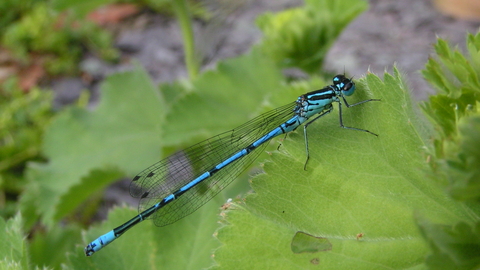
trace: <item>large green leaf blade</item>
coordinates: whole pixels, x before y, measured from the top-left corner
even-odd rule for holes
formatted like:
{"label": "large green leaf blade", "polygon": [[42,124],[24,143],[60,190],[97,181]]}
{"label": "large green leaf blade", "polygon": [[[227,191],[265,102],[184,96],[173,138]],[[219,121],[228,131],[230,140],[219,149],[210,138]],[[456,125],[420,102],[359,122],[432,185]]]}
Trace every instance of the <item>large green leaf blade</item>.
{"label": "large green leaf blade", "polygon": [[[413,110],[408,91],[397,70],[393,76],[386,74],[383,82],[372,73],[360,82],[356,94],[349,99],[350,104],[370,98],[380,98],[381,102],[371,102],[351,108],[344,108],[344,125],[368,129],[379,134],[377,138],[367,133],[338,128],[338,115],[329,115],[308,127],[310,158],[307,171],[302,170],[305,160],[303,131],[291,134],[278,153],[272,154],[272,161],[265,164],[265,174],[253,179],[252,186],[256,194],[246,197],[246,207],[229,212],[227,220],[230,224],[219,231],[219,238],[225,244],[214,255],[221,268],[228,269],[241,263],[227,255],[242,254],[238,257],[260,265],[269,263],[263,257],[285,262],[283,269],[317,267],[317,263],[325,269],[400,269],[422,267],[427,251],[426,245],[418,230],[414,213],[435,221],[449,223],[471,218],[469,209],[456,203],[446,196],[433,180],[425,176],[427,168],[426,156],[422,154],[429,145],[427,141],[428,130]],[[295,254],[288,248],[297,230],[316,237],[325,237],[332,245],[332,249],[311,254]],[[278,231],[274,245],[269,237],[270,230]],[[223,231],[242,230],[224,237]],[[253,224],[251,228],[243,230],[244,224]],[[252,213],[242,214],[243,208]],[[244,245],[256,247],[245,250]],[[259,233],[251,237],[249,231]],[[261,231],[267,231],[264,238]],[[236,215],[243,216],[237,220]]]}

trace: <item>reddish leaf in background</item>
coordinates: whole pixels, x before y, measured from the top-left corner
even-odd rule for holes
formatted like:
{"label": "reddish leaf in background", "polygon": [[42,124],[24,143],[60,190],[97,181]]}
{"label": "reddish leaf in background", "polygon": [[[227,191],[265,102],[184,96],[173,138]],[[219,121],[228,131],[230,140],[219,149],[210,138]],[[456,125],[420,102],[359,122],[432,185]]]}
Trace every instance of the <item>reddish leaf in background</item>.
{"label": "reddish leaf in background", "polygon": [[19,85],[21,89],[25,92],[28,92],[32,87],[36,86],[38,82],[45,74],[46,73],[42,62],[43,62],[41,57],[36,56],[32,55],[31,57],[32,63],[31,65],[21,70],[18,75],[19,75]]}
{"label": "reddish leaf in background", "polygon": [[112,5],[107,5],[96,10],[92,12],[87,16],[88,20],[92,21],[102,26],[113,23],[118,23],[123,19],[138,13],[139,11],[138,7],[133,4],[110,4]]}
{"label": "reddish leaf in background", "polygon": [[43,59],[41,55],[34,54],[30,54],[29,57],[28,64],[23,64],[18,61],[9,51],[3,48],[0,48],[0,83],[2,83],[11,77],[17,75],[18,79],[18,85],[24,92],[28,92],[32,87],[36,86],[38,82],[46,73],[46,72],[43,66]]}

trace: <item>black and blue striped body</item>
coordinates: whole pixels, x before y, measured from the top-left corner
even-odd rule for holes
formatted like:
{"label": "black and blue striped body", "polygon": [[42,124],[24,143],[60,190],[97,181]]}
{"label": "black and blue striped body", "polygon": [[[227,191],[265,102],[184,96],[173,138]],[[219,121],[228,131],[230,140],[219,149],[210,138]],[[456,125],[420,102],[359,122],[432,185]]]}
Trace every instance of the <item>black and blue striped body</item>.
{"label": "black and blue striped body", "polygon": [[[223,133],[192,146],[153,165],[134,177],[131,186],[131,195],[140,198],[139,214],[124,224],[101,236],[89,244],[85,249],[86,256],[90,256],[117,238],[126,231],[138,223],[148,218],[153,218],[156,226],[162,226],[172,223],[193,212],[208,201],[240,174],[245,169],[249,166],[271,139],[277,136],[294,130],[303,124],[305,128],[310,123],[333,110],[332,102],[339,102],[341,111],[342,99],[347,107],[370,101],[368,100],[351,105],[347,104],[344,96],[352,95],[355,89],[354,82],[342,75],[336,75],[333,80],[333,85],[301,95],[296,101],[261,115],[255,118],[233,130]],[[318,115],[316,118],[306,123],[313,115]],[[340,113],[340,125],[343,127]]]}

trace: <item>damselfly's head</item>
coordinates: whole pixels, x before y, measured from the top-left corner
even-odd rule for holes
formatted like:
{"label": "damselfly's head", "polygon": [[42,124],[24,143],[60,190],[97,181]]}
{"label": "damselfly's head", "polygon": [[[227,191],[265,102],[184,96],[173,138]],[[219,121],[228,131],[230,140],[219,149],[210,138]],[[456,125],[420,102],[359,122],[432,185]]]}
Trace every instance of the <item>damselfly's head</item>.
{"label": "damselfly's head", "polygon": [[336,75],[333,79],[334,86],[339,90],[341,91],[343,95],[348,96],[352,95],[354,93],[355,89],[355,83],[352,81],[353,80],[348,78],[343,75]]}

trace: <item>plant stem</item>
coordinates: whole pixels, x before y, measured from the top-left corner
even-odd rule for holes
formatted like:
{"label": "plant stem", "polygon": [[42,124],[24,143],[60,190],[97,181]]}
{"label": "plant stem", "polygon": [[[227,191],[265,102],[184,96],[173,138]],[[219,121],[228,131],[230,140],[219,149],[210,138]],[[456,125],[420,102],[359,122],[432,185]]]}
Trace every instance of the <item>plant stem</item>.
{"label": "plant stem", "polygon": [[185,62],[190,79],[194,79],[198,75],[199,69],[198,61],[195,56],[195,47],[194,38],[191,20],[190,14],[188,6],[187,0],[172,0],[171,2],[177,18],[180,24],[181,29],[183,38],[184,48]]}

